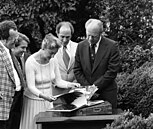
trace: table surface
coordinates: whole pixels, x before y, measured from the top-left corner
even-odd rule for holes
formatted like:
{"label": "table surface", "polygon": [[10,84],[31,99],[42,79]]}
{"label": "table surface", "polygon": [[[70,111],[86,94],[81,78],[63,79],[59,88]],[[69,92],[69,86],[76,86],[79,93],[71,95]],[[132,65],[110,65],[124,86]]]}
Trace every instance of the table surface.
{"label": "table surface", "polygon": [[79,116],[63,117],[56,117],[58,116],[54,117],[52,116],[52,112],[49,111],[45,112],[41,112],[37,115],[36,116],[36,121],[37,125],[39,123],[46,123],[50,122],[51,123],[59,122],[63,122],[67,121],[65,122],[77,121],[75,122],[79,121],[83,121],[81,122],[86,121],[100,121],[105,120],[105,121],[109,120],[108,121],[112,120],[112,121],[121,115],[122,111],[120,110],[118,110],[117,113],[110,115],[100,115],[84,116]]}

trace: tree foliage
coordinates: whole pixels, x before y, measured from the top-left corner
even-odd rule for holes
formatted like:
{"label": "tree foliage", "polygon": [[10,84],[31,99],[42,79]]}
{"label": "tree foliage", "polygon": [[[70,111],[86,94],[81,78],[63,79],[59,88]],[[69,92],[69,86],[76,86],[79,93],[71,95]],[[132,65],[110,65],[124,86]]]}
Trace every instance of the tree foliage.
{"label": "tree foliage", "polygon": [[147,42],[152,35],[153,25],[153,4],[152,0],[132,0],[134,1],[126,0],[82,0],[29,0],[0,0],[0,21],[7,18],[14,20],[18,26],[20,31],[26,34],[31,40],[31,47],[36,49],[39,48],[41,41],[45,34],[51,32],[55,35],[55,27],[58,22],[66,20],[70,21],[74,26],[75,32],[72,38],[77,41],[80,37],[84,37],[85,35],[84,25],[88,18],[97,18],[101,19],[104,23],[105,29],[106,34],[111,38],[119,42],[119,44],[125,46],[127,45],[134,46],[137,44],[142,44],[145,46]]}
{"label": "tree foliage", "polygon": [[133,46],[138,45],[136,44],[143,45],[145,48],[146,43],[150,38],[152,36],[153,30],[153,1],[151,0],[132,0],[134,1],[128,0],[102,0],[104,1],[94,0],[90,7],[95,7],[96,9],[96,13],[93,13],[96,18],[97,15],[100,19],[105,21],[108,25],[110,24],[108,31],[108,36],[115,40],[119,42],[120,45],[126,45]]}
{"label": "tree foliage", "polygon": [[1,1],[0,4],[1,2],[0,9],[1,7],[0,13],[1,17],[1,21],[5,19],[11,19],[15,21],[18,26],[20,32],[25,33],[31,40],[31,51],[32,53],[38,49],[39,49],[42,38],[46,35],[44,34],[51,32],[55,34],[55,28],[56,24],[60,21],[67,20],[71,21],[72,23],[76,23],[75,22],[71,17],[72,13],[74,15],[76,8],[78,2],[74,0],[29,0],[20,0],[22,1],[15,0],[12,0],[8,1]]}

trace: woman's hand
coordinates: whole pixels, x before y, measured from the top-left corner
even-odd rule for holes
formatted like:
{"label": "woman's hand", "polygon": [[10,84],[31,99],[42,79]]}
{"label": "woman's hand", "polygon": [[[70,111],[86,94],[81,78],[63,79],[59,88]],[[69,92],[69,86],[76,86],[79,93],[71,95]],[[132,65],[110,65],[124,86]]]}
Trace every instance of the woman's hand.
{"label": "woman's hand", "polygon": [[57,98],[53,96],[49,96],[44,94],[39,94],[39,97],[44,99],[45,100],[46,100],[50,102],[52,102],[57,99]]}
{"label": "woman's hand", "polygon": [[53,96],[47,96],[47,97],[46,101],[47,100],[50,102],[52,102],[56,100],[57,98]]}
{"label": "woman's hand", "polygon": [[68,83],[67,87],[68,85],[68,88],[79,88],[80,86],[80,84],[78,83],[77,83],[72,82]]}

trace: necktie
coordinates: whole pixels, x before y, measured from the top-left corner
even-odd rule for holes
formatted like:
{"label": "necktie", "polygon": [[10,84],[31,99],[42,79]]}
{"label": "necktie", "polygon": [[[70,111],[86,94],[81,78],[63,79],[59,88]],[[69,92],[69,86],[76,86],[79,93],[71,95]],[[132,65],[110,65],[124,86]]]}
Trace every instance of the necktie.
{"label": "necktie", "polygon": [[67,49],[65,45],[63,48],[63,60],[65,64],[66,68],[68,68],[68,66],[70,58],[66,50]]}
{"label": "necktie", "polygon": [[16,57],[21,67],[22,70],[22,62],[20,57]]}
{"label": "necktie", "polygon": [[95,59],[95,50],[96,44],[91,44],[90,49],[91,61],[91,65],[93,68],[93,64]]}
{"label": "necktie", "polygon": [[20,79],[21,86],[24,87],[25,85],[25,80],[24,82],[22,71],[19,65],[18,66],[18,62],[16,58],[12,52],[11,50],[9,51],[11,56],[14,67],[16,70]]}

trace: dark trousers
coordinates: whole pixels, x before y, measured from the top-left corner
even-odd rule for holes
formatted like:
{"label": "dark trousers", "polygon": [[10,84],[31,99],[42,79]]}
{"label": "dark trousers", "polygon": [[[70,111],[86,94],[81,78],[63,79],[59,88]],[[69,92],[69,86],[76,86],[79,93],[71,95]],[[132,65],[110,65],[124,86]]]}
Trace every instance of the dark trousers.
{"label": "dark trousers", "polygon": [[23,102],[23,90],[19,91],[16,91],[14,97],[14,98],[10,112],[10,114],[9,118],[7,122],[7,129],[19,129],[20,123],[21,114]]}
{"label": "dark trousers", "polygon": [[3,120],[0,120],[0,129],[7,129],[7,121]]}
{"label": "dark trousers", "polygon": [[106,91],[102,91],[102,93],[100,93],[100,95],[98,99],[100,100],[104,100],[110,102],[112,104],[112,108],[115,109],[117,108],[117,89],[112,89],[114,90]]}

